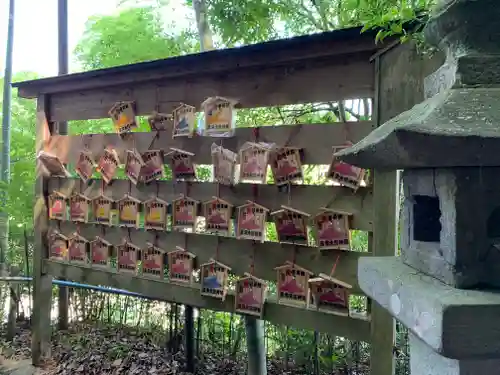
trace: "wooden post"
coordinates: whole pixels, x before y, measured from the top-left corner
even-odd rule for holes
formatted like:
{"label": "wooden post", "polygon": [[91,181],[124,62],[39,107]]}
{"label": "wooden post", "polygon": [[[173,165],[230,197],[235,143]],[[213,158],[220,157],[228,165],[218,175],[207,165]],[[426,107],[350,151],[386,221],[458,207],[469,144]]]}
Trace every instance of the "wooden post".
{"label": "wooden post", "polygon": [[185,332],[185,343],[186,369],[185,367],[186,372],[194,373],[195,367],[194,358],[195,360],[194,343],[194,320],[193,307],[185,304],[185,322],[184,326]]}
{"label": "wooden post", "polygon": [[[52,278],[44,272],[43,261],[47,256],[48,252],[47,244],[48,216],[48,212],[46,203],[47,189],[47,179],[43,175],[41,165],[37,164],[36,171],[35,192],[34,225],[35,232],[33,264],[34,298],[32,320],[32,361],[35,366],[40,365],[43,359],[50,357],[50,353],[51,323],[50,316],[52,301]],[[37,121],[36,152],[43,150],[44,144],[50,137],[52,131],[52,127],[49,123],[49,117],[48,113],[49,103],[49,98],[45,95],[39,95],[37,105]]]}
{"label": "wooden post", "polygon": [[[15,334],[17,313],[19,304],[20,289],[19,284],[8,284],[8,290],[10,291],[9,306],[9,310],[7,324],[7,328],[6,339],[9,341],[13,340]],[[11,266],[10,269],[10,276],[20,276],[20,271],[17,267]]]}
{"label": "wooden post", "polygon": [[[68,73],[68,0],[58,0],[58,71],[59,75],[64,75]],[[68,316],[69,302],[68,287],[64,286],[59,286],[58,301],[58,330],[68,330]],[[60,121],[58,124],[58,133],[62,135],[67,135],[68,125],[66,121]]]}
{"label": "wooden post", "polygon": [[[393,171],[389,172],[373,171],[373,180],[374,219],[372,237],[369,242],[373,256],[396,256],[399,198],[399,182],[398,173]],[[370,355],[371,375],[394,375],[395,367],[393,349],[395,342],[395,322],[390,314],[376,303],[372,301],[371,306],[371,351]],[[375,77],[374,120],[374,126],[379,127],[382,123],[380,109],[380,58],[378,55],[375,59]]]}
{"label": "wooden post", "polygon": [[266,352],[264,334],[264,321],[250,316],[245,316],[245,324],[247,340],[248,362],[248,368],[247,375],[267,375]]}

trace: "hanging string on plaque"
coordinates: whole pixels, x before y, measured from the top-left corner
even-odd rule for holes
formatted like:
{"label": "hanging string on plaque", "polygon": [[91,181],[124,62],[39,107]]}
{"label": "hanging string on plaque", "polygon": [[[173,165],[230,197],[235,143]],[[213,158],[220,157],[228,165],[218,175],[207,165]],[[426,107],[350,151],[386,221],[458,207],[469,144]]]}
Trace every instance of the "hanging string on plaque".
{"label": "hanging string on plaque", "polygon": [[[199,202],[196,200],[189,197],[190,191],[190,181],[184,181],[184,193],[173,200],[172,205],[172,229],[176,231],[189,231],[194,232],[197,221]],[[176,185],[179,183],[173,174],[172,179],[174,196],[176,193]]]}
{"label": "hanging string on plaque", "polygon": [[[315,243],[320,251],[333,250],[351,250],[351,236],[350,232],[353,215],[349,212],[331,208],[332,206],[340,196],[346,196],[339,186],[337,189],[332,189],[335,193],[313,218],[313,232],[315,236]],[[351,189],[351,193],[346,195],[349,197],[357,193]]]}
{"label": "hanging string on plaque", "polygon": [[128,179],[136,186],[140,180],[142,170],[145,165],[145,163],[142,156],[136,147],[136,141],[134,133],[127,134],[131,142],[131,149],[126,149],[125,173]]}
{"label": "hanging string on plaque", "polygon": [[275,181],[279,188],[287,194],[287,205],[282,205],[280,209],[271,214],[275,222],[279,243],[287,243],[295,245],[308,245],[308,233],[307,222],[310,215],[292,207],[292,189],[293,183],[303,179],[303,175],[301,162],[300,149],[288,147],[289,142],[300,132],[301,124],[293,127],[287,140],[284,146],[276,149],[273,155],[271,166],[273,170]]}
{"label": "hanging string on plaque", "polygon": [[[220,180],[214,176],[213,180],[215,184],[215,196],[214,196],[203,204],[203,213],[205,217],[205,228],[207,232],[220,236],[228,236],[232,230],[231,226],[233,205],[221,198],[221,191],[220,193],[221,185]],[[223,149],[222,139],[217,147]],[[217,170],[216,165],[214,165],[214,172]],[[217,160],[213,161],[217,163]]]}
{"label": "hanging string on plaque", "polygon": [[92,141],[92,133],[84,138],[85,140],[83,148],[79,156],[75,166],[75,171],[80,178],[83,183],[87,184],[91,177],[94,171],[96,164],[91,151],[90,145]]}
{"label": "hanging string on plaque", "polygon": [[151,131],[163,132],[173,128],[173,114],[168,113],[160,113],[160,87],[157,85],[155,95],[155,105],[153,113],[148,117],[148,123],[150,126]]}
{"label": "hanging string on plaque", "polygon": [[141,256],[137,258],[142,260],[142,275],[144,276],[162,280],[164,276],[165,253],[159,246],[159,236],[158,232],[154,232],[153,239],[151,242],[147,242],[147,246],[143,249],[141,249]]}
{"label": "hanging string on plaque", "polygon": [[273,174],[275,186],[276,184],[279,189],[283,189],[284,184],[286,186],[290,183],[294,183],[303,181],[302,152],[302,148],[289,146],[289,144],[300,131],[302,128],[302,124],[298,124],[298,125],[290,127],[291,129],[289,136],[283,146],[276,146],[273,150],[271,158],[271,169]]}
{"label": "hanging string on plaque", "polygon": [[[333,155],[337,152],[353,145],[352,138],[350,132],[350,126],[348,123],[344,123],[343,130],[346,141],[343,145],[337,145],[332,148],[332,160],[327,172],[327,177],[334,181],[334,182],[351,189],[355,192],[361,185],[363,181],[368,175],[367,171],[363,169],[341,161]],[[364,182],[368,184],[368,181]]]}
{"label": "hanging string on plaque", "polygon": [[160,131],[162,130],[157,130],[150,143],[147,150],[141,155],[144,165],[143,165],[140,173],[141,181],[147,184],[153,181],[157,181],[165,177],[164,162],[164,154],[163,150],[159,149],[153,149],[156,142],[161,136]]}
{"label": "hanging string on plaque", "polygon": [[309,282],[312,298],[311,303],[317,310],[328,312],[333,312],[347,316],[350,314],[349,305],[349,296],[352,286],[334,277],[335,271],[339,262],[340,254],[338,254],[331,270],[329,274],[320,273],[317,277],[310,279]]}
{"label": "hanging string on plaque", "polygon": [[310,215],[297,209],[292,208],[292,194],[291,183],[288,183],[287,196],[287,205],[282,205],[280,209],[271,214],[275,223],[279,242],[284,244],[301,245],[308,246],[308,230],[307,223]]}
{"label": "hanging string on plaque", "polygon": [[239,313],[262,317],[264,309],[264,306],[267,294],[267,282],[255,276],[255,262],[256,250],[255,241],[252,241],[252,252],[250,268],[250,272],[245,272],[243,276],[238,279],[236,283],[236,296],[235,311]]}
{"label": "hanging string on plaque", "polygon": [[[265,207],[256,203],[255,201],[258,195],[258,185],[254,182],[252,183],[253,201],[249,200],[244,204],[237,208],[237,214],[236,237],[239,239],[247,239],[261,242],[265,241],[267,218],[269,210]],[[258,126],[257,128],[253,128],[254,142],[252,143],[258,143],[260,135]],[[240,163],[245,163],[240,152]],[[245,166],[240,166],[240,170]],[[251,172],[250,168],[247,172]]]}
{"label": "hanging string on plaque", "polygon": [[333,277],[335,273],[336,269],[340,259],[340,254],[338,254],[334,263],[329,274],[330,277]]}
{"label": "hanging string on plaque", "polygon": [[[252,240],[252,261],[250,269],[250,274],[254,275],[255,260],[255,256],[257,244],[256,240]],[[255,183],[253,184],[252,185],[252,198],[253,202],[257,202],[259,198],[259,185]],[[256,127],[252,129],[253,131],[253,135],[255,143],[259,143],[260,133],[260,127]],[[266,222],[264,222],[264,227],[266,224]],[[265,226],[263,229],[265,230]]]}

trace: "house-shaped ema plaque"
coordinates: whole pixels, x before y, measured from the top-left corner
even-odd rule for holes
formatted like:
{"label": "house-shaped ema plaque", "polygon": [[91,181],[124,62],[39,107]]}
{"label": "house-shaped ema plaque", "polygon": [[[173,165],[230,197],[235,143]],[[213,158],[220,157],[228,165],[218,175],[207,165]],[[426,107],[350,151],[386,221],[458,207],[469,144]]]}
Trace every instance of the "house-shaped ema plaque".
{"label": "house-shaped ema plaque", "polygon": [[[332,156],[332,161],[330,165],[327,173],[327,177],[340,184],[348,187],[352,189],[357,190],[362,182],[365,175],[365,170],[356,166],[346,163],[334,156]],[[348,145],[340,147],[334,147],[333,152],[334,154],[339,151],[350,146]]]}
{"label": "house-shaped ema plaque", "polygon": [[59,232],[57,231],[49,234],[49,256],[51,260],[66,261],[68,260],[68,238]]}
{"label": "house-shaped ema plaque", "polygon": [[114,148],[106,147],[104,151],[99,160],[97,169],[100,173],[105,183],[108,184],[111,182],[115,175],[120,163],[117,152]]}
{"label": "house-shaped ema plaque", "polygon": [[265,238],[266,230],[266,220],[269,210],[266,208],[251,201],[247,201],[247,203],[241,206],[237,207],[237,214],[236,237],[239,239],[249,239],[262,242]]}
{"label": "house-shaped ema plaque", "polygon": [[135,149],[127,150],[126,153],[125,169],[125,173],[129,180],[135,185],[139,182],[140,174],[142,168],[145,164],[140,153]]}
{"label": "house-shaped ema plaque", "polygon": [[175,180],[190,181],[195,180],[196,178],[195,166],[193,162],[193,158],[194,154],[186,151],[174,148],[171,148],[171,152],[166,155],[169,157],[173,176]]}
{"label": "house-shaped ema plaque", "polygon": [[84,183],[88,182],[92,175],[96,166],[96,164],[92,156],[91,152],[87,151],[82,151],[79,156],[75,167],[75,171],[80,178]]}
{"label": "house-shaped ema plaque", "polygon": [[303,180],[303,172],[302,168],[300,148],[290,147],[281,147],[276,149],[271,153],[270,163],[275,182],[275,184],[279,186],[285,184],[299,182]]}
{"label": "house-shaped ema plaque", "polygon": [[220,136],[230,136],[235,126],[235,121],[236,119],[234,106],[236,102],[230,99],[217,96],[206,99],[201,105],[204,112],[204,122],[203,135],[215,137]]}
{"label": "house-shaped ema plaque", "polygon": [[192,137],[194,133],[195,125],[195,118],[196,108],[192,106],[186,104],[182,104],[174,110],[173,113],[174,120],[173,129],[173,138],[180,137]]}
{"label": "house-shaped ema plaque", "polygon": [[240,182],[247,183],[266,183],[267,173],[267,168],[269,161],[270,153],[273,146],[269,144],[261,142],[246,142],[239,151],[240,167]]}
{"label": "house-shaped ema plaque", "polygon": [[167,254],[168,259],[169,275],[169,281],[174,283],[187,284],[192,284],[194,281],[193,273],[194,269],[194,264],[195,254],[189,252],[182,248],[183,247],[176,246],[176,250],[172,251]]}
{"label": "house-shaped ema plaque", "polygon": [[173,128],[173,116],[172,114],[168,114],[156,112],[153,112],[151,116],[148,117],[148,124],[149,124],[152,131],[165,131]]}
{"label": "house-shaped ema plaque", "polygon": [[163,150],[148,150],[142,154],[142,160],[144,161],[144,165],[141,170],[141,180],[147,184],[151,182],[165,177],[164,167],[163,162]]}
{"label": "house-shaped ema plaque", "polygon": [[128,101],[122,101],[114,104],[108,113],[112,119],[116,132],[121,135],[130,132],[137,127],[135,108],[134,102]]}
{"label": "house-shaped ema plaque", "polygon": [[277,271],[277,302],[280,304],[306,308],[309,302],[309,281],[311,274],[313,273],[291,262],[287,262],[283,265],[275,268]]}
{"label": "house-shaped ema plaque", "polygon": [[334,249],[339,250],[350,250],[350,234],[349,221],[350,213],[323,208],[318,214],[314,216],[313,220],[316,237],[316,244],[320,250]]}
{"label": "house-shaped ema plaque", "polygon": [[172,202],[172,229],[177,230],[194,229],[196,223],[199,203],[199,201],[193,199],[182,195],[178,198]]}
{"label": "house-shaped ema plaque", "polygon": [[271,214],[275,223],[278,236],[278,241],[281,243],[288,243],[298,245],[308,245],[308,232],[307,223],[309,216],[309,214],[303,212],[283,205],[281,210],[276,211]]}
{"label": "house-shaped ema plaque", "polygon": [[243,277],[237,280],[236,285],[235,310],[236,313],[252,315],[261,318],[264,311],[264,307],[267,291],[267,283],[264,281],[246,272]]}
{"label": "house-shaped ema plaque", "polygon": [[157,197],[155,197],[143,202],[144,208],[144,228],[147,230],[157,230],[161,231],[166,230],[167,224],[167,213],[168,203],[162,200]]}
{"label": "house-shaped ema plaque", "polygon": [[213,197],[213,199],[203,203],[203,210],[205,217],[206,224],[206,228],[207,232],[215,233],[223,235],[229,234],[231,225],[231,218],[233,206],[228,202],[217,197]]}
{"label": "house-shaped ema plaque", "polygon": [[112,251],[113,245],[99,236],[96,236],[94,240],[90,242],[90,246],[91,262],[92,267],[108,269],[110,268],[110,255]]}
{"label": "house-shaped ema plaque", "polygon": [[37,161],[44,167],[47,174],[53,177],[70,177],[70,174],[61,160],[57,156],[45,151],[40,151],[37,156]]}
{"label": "house-shaped ema plaque", "polygon": [[74,233],[69,239],[68,244],[69,242],[69,259],[70,263],[87,266],[89,262],[88,260],[87,249],[89,242],[83,237],[77,233]]}
{"label": "house-shaped ema plaque", "polygon": [[219,183],[225,185],[233,185],[235,178],[236,165],[238,157],[236,153],[230,150],[224,148],[214,143],[211,147],[212,162],[213,166],[214,176],[214,180]]}
{"label": "house-shaped ema plaque", "polygon": [[111,225],[111,211],[115,202],[111,199],[103,195],[100,195],[92,200],[94,217],[94,221],[99,224],[106,225]]}
{"label": "house-shaped ema plaque", "polygon": [[116,247],[117,253],[117,266],[118,272],[129,273],[135,275],[137,274],[137,265],[140,248],[129,242],[126,240]]}
{"label": "house-shaped ema plaque", "polygon": [[74,222],[78,222],[87,223],[89,220],[90,208],[91,200],[84,195],[79,193],[74,193],[70,198],[70,207],[69,212],[70,220]]}
{"label": "house-shaped ema plaque", "polygon": [[322,273],[318,276],[309,280],[311,292],[311,300],[312,306],[321,311],[330,312],[346,316],[349,316],[349,294],[352,287],[351,285],[332,277]]}
{"label": "house-shaped ema plaque", "polygon": [[228,278],[230,269],[231,268],[223,264],[212,259],[208,263],[202,264],[200,268],[201,290],[201,295],[217,298],[224,301],[228,290]]}
{"label": "house-shaped ema plaque", "polygon": [[164,273],[164,257],[165,251],[151,243],[147,243],[147,247],[142,250],[142,275],[148,277],[159,279],[163,279]]}
{"label": "house-shaped ema plaque", "polygon": [[140,208],[141,201],[127,194],[118,201],[118,225],[121,226],[133,228],[137,228],[138,224]]}
{"label": "house-shaped ema plaque", "polygon": [[49,195],[48,199],[49,211],[49,218],[55,220],[66,220],[67,216],[67,197],[63,194],[59,192],[55,191]]}

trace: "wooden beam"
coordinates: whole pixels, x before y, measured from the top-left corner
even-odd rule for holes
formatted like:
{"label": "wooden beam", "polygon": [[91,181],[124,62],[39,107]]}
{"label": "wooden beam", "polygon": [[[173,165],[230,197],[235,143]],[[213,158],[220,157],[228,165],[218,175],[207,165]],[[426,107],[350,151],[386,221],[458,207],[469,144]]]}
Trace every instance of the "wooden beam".
{"label": "wooden beam", "polygon": [[[50,318],[52,291],[52,281],[51,276],[47,274],[43,268],[42,260],[47,257],[48,251],[46,237],[49,224],[46,200],[48,184],[47,178],[43,176],[42,167],[38,162],[36,169],[35,192],[34,221],[34,246],[33,263],[34,299],[32,341],[31,347],[32,351],[32,360],[34,365],[38,365],[46,358],[50,357],[51,345],[50,341],[51,335],[51,322]],[[37,100],[36,153],[43,150],[53,130],[53,124],[49,123],[48,117],[49,97],[42,95]]]}
{"label": "wooden beam", "polygon": [[[82,149],[86,146],[90,149],[96,159],[100,156],[106,146],[115,147],[123,164],[125,151],[134,145],[142,153],[150,148],[170,151],[170,147],[179,148],[194,153],[195,162],[201,164],[211,164],[211,146],[214,142],[214,138],[198,136],[191,138],[179,138],[173,139],[171,130],[160,132],[152,145],[152,142],[157,132],[134,133],[130,140],[125,141],[116,134],[97,134],[77,136],[53,136],[49,142],[47,151],[53,153],[66,163],[75,163]],[[304,149],[304,164],[330,164],[332,157],[332,147],[344,145],[346,141],[357,142],[366,136],[372,130],[372,123],[368,121],[356,122],[335,123],[327,124],[304,124],[260,127],[259,141],[274,143],[280,146],[288,145]],[[222,139],[223,146],[237,152],[246,141],[254,141],[253,128],[237,128],[234,137]],[[167,164],[168,159],[164,159]]]}
{"label": "wooden beam", "polygon": [[[397,171],[386,172],[380,171],[373,171],[374,201],[374,209],[376,213],[377,220],[374,221],[374,228],[372,241],[373,245],[371,249],[372,255],[383,256],[396,256],[398,237],[399,195],[399,180]],[[394,374],[395,368],[395,360],[392,349],[395,344],[395,321],[388,311],[386,310],[376,302],[372,301],[371,316],[372,316],[371,339],[373,344],[371,348],[371,374],[376,375],[389,375]]]}
{"label": "wooden beam", "polygon": [[326,57],[339,59],[348,55],[352,61],[361,54],[369,56],[384,45],[374,43],[374,33],[369,31],[360,34],[360,27],[316,34],[278,40],[241,47],[217,50],[128,65],[73,74],[62,78],[49,78],[23,82],[15,84],[22,97],[34,98],[40,93],[46,93],[67,92],[116,85],[124,85],[147,81],[156,81],[160,79],[170,79],[182,77],[195,77],[204,76],[219,72],[237,69],[260,68],[269,66],[289,64],[295,61]]}
{"label": "wooden beam", "polygon": [[164,112],[169,112],[181,102],[198,107],[208,97],[217,95],[237,99],[241,108],[251,108],[303,103],[335,101],[344,99],[372,97],[373,93],[373,69],[366,55],[356,59],[335,56],[327,58],[297,61],[277,66],[264,66],[246,69],[240,69],[190,77],[173,78],[145,81],[139,80],[133,84],[116,86],[112,83],[81,91],[62,92],[54,94],[51,106],[52,121],[62,121],[107,118],[109,109],[116,101],[129,100],[135,101],[138,113],[142,115],[147,115],[157,108]]}
{"label": "wooden beam", "polygon": [[[353,213],[351,228],[371,232],[373,224],[373,201],[370,187],[364,188],[359,188],[355,195],[349,188],[339,186],[297,185],[292,187],[291,198],[292,206],[297,209],[313,215],[319,212],[320,207],[327,207]],[[217,193],[217,184],[209,182],[191,182],[188,189],[183,181],[175,184],[170,180],[161,181],[147,185],[131,186],[128,180],[113,180],[112,185],[104,188],[105,195],[116,200],[120,199],[127,193],[140,200],[144,201],[152,197],[157,196],[165,201],[170,202],[182,193],[186,193],[191,197],[202,202],[212,199]],[[232,187],[220,185],[219,190],[220,197],[234,205],[235,207],[246,203],[247,200],[253,200],[272,211],[280,209],[282,205],[288,205],[288,193],[280,192],[276,186],[268,184],[259,185],[257,197],[255,197],[251,184],[239,184]],[[91,180],[89,185],[80,190],[81,186],[80,179],[70,179],[50,178],[49,183],[49,192],[60,191],[69,197],[74,192],[81,192],[89,198],[97,197],[101,191],[101,180]]]}
{"label": "wooden beam", "polygon": [[[172,251],[177,246],[185,247],[197,256],[198,265],[206,262],[211,258],[215,257],[218,249],[218,260],[231,267],[231,272],[238,275],[248,272],[253,258],[254,266],[254,274],[261,279],[270,280],[276,280],[276,272],[274,268],[294,259],[298,265],[318,274],[322,272],[329,274],[336,261],[337,255],[341,256],[334,276],[354,286],[353,293],[359,293],[359,288],[357,282],[357,266],[359,257],[368,254],[351,251],[337,251],[333,250],[322,254],[315,247],[297,246],[294,251],[294,245],[281,244],[274,242],[257,243],[253,246],[253,240],[241,240],[230,237],[219,237],[212,235],[197,233],[169,232],[157,232],[132,229],[130,236],[134,244],[142,248],[146,246],[146,242],[154,242],[158,233],[158,246],[167,251]],[[106,227],[104,235],[100,226],[90,224],[80,224],[79,228],[80,234],[89,240],[98,235],[102,236],[112,244],[119,245],[129,234],[127,229],[118,227]],[[51,226],[59,229],[64,235],[69,235],[75,232],[77,228],[73,222],[61,222],[60,227],[56,221],[50,221]]]}
{"label": "wooden beam", "polygon": [[[160,300],[166,300],[205,309],[234,312],[234,295],[230,293],[224,302],[211,298],[201,297],[198,284],[192,287],[175,285],[164,281],[160,281],[100,270],[64,264],[47,260],[45,264],[48,272],[58,278],[62,277],[76,282],[113,287],[127,290]],[[355,340],[364,341],[369,341],[369,320],[365,319],[340,316],[316,311],[290,307],[277,304],[272,295],[266,303],[263,319],[276,324],[291,326],[298,328],[325,332]]]}

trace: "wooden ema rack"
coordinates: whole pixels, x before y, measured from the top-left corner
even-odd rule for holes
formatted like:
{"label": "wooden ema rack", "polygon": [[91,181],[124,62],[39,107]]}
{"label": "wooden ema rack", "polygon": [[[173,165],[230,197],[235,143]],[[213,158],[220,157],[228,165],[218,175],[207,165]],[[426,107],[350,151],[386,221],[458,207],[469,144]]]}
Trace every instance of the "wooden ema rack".
{"label": "wooden ema rack", "polygon": [[[198,107],[206,98],[215,95],[238,99],[238,107],[245,108],[303,103],[334,102],[348,98],[372,98],[375,120],[366,121],[260,127],[259,141],[300,148],[304,165],[329,165],[332,160],[332,147],[360,140],[382,121],[403,111],[421,99],[417,94],[409,92],[401,82],[410,79],[420,83],[422,76],[417,60],[407,60],[415,52],[401,47],[376,55],[374,63],[368,58],[379,51],[370,34],[361,34],[355,29],[297,38],[230,50],[209,52],[170,59],[16,84],[20,97],[37,99],[37,131],[36,152],[45,151],[55,155],[66,164],[74,166],[84,149],[96,162],[106,146],[114,148],[121,163],[125,163],[127,150],[147,151],[154,140],[154,149],[168,154],[172,148],[191,152],[194,164],[211,164],[213,137],[173,137],[165,116],[166,131],[138,133],[123,137],[117,134],[98,134],[75,136],[58,135],[58,122],[64,121],[108,118],[108,110],[118,102],[133,102],[136,114],[148,116],[154,111],[171,114],[176,100]],[[319,254],[316,247],[253,241],[224,236],[218,241],[217,236],[164,230],[153,230],[115,225],[98,225],[82,222],[78,225],[78,233],[92,244],[96,237],[105,241],[104,250],[121,244],[133,230],[133,245],[143,250],[153,245],[163,250],[147,255],[134,254],[132,259],[156,259],[187,243],[186,250],[195,256],[197,265],[210,263],[219,245],[217,261],[230,267],[232,273],[242,277],[249,271],[250,258],[254,256],[254,276],[263,282],[276,281],[276,268],[291,260],[313,274],[328,274],[338,255],[341,259],[334,277],[352,286],[351,294],[362,294],[356,282],[358,258],[369,254],[387,255],[393,252],[396,225],[397,187],[395,175],[375,174],[372,185],[353,190],[336,185],[320,186],[294,185],[291,192],[293,208],[314,217],[322,207],[349,213],[351,229],[370,232],[368,252],[329,250]],[[288,197],[274,185],[259,185],[257,198],[251,184],[241,183],[231,188],[211,182],[181,182],[163,181],[134,185],[127,180],[114,180],[102,190],[100,181],[91,180],[82,190],[79,178],[46,177],[39,165],[36,183],[34,279],[34,327],[33,356],[35,362],[43,356],[49,346],[50,332],[51,277],[62,277],[74,281],[125,289],[153,298],[221,311],[235,311],[235,293],[230,289],[223,299],[202,295],[197,284],[171,283],[156,270],[145,277],[139,272],[116,272],[106,260],[84,265],[85,257],[78,257],[79,262],[66,261],[65,253],[57,260],[49,259],[47,233],[56,229],[62,234],[63,244],[71,238],[77,227],[75,223],[68,220],[50,220],[46,203],[48,194],[58,191],[68,198],[78,193],[93,199],[102,195],[115,203],[127,195],[141,202],[157,197],[168,204],[169,216],[172,201],[189,189],[188,197],[202,203],[211,200],[219,191],[219,197],[236,208],[252,200],[274,213],[289,204]],[[269,295],[261,318],[274,323],[323,332],[372,343],[372,375],[390,374],[392,356],[392,320],[373,307],[367,316],[337,315],[318,310],[277,303],[276,296]],[[223,147],[237,153],[246,142],[256,142],[252,128],[238,127],[232,137],[223,140]]]}

